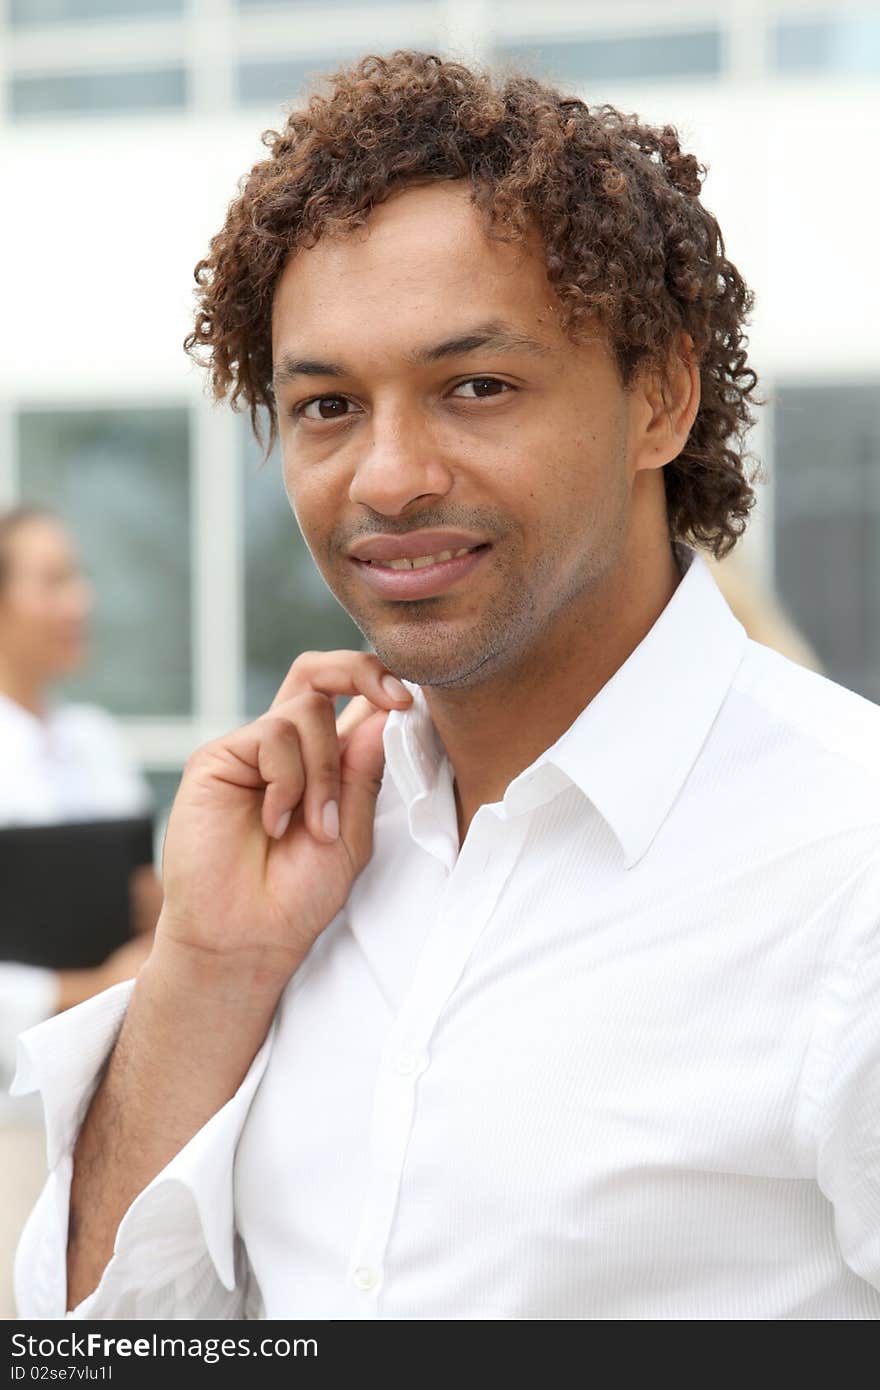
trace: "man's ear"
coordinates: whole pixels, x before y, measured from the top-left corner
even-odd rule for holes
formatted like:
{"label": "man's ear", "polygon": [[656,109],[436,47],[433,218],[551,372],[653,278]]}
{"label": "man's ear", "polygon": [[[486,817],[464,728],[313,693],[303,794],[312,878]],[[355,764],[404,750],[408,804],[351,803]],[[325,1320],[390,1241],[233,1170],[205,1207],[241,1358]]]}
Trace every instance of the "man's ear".
{"label": "man's ear", "polygon": [[691,336],[682,331],[676,346],[670,354],[665,374],[657,371],[646,374],[639,384],[642,408],[641,414],[642,426],[635,453],[635,470],[660,468],[680,455],[690,433],[699,408],[701,393],[700,372]]}

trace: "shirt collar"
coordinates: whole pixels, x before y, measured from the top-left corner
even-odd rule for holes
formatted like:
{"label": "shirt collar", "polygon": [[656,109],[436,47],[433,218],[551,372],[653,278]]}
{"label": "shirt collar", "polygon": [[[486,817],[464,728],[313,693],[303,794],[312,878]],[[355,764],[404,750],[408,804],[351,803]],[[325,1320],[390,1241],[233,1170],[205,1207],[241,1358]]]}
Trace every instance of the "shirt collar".
{"label": "shirt collar", "polygon": [[[501,805],[504,818],[530,810],[573,783],[589,799],[617,837],[629,869],[644,855],[678,796],[719,711],[746,650],[747,634],[726,602],[703,556],[680,542],[675,547],[683,577],[670,600],[644,639],[562,735],[510,782]],[[383,732],[386,766],[408,809],[435,790],[446,756],[420,686],[404,680],[414,699],[408,710],[390,712]]]}

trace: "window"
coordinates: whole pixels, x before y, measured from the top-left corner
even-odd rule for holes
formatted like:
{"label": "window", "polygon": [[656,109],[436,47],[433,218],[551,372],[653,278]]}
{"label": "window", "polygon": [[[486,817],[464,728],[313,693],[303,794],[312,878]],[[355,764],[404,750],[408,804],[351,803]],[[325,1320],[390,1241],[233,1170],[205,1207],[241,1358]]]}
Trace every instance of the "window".
{"label": "window", "polygon": [[[239,7],[245,12],[273,11],[281,9],[294,10],[325,9],[328,4],[344,8],[367,9],[371,0],[238,0]],[[426,3],[426,0],[406,0],[407,5]],[[427,0],[427,3],[438,3],[438,0]]]}
{"label": "window", "polygon": [[163,770],[148,770],[143,773],[151,789],[153,796],[154,814],[158,820],[169,813],[181,781],[182,769],[173,771]]}
{"label": "window", "polygon": [[181,109],[187,103],[187,74],[183,68],[152,69],[134,68],[129,70],[45,75],[12,75],[9,84],[9,115],[21,119],[60,114],[84,113],[93,114]]}
{"label": "window", "polygon": [[293,100],[320,75],[332,72],[349,57],[354,58],[359,55],[352,51],[350,55],[337,51],[331,56],[304,59],[296,58],[243,60],[237,67],[237,98],[241,103],[261,102],[274,105]]}
{"label": "window", "polygon": [[21,499],[54,507],[70,527],[96,591],[90,666],[65,685],[64,694],[73,699],[94,700],[120,715],[187,716],[192,709],[189,430],[187,408],[24,410],[17,419]]}
{"label": "window", "polygon": [[708,29],[704,31],[690,31],[573,38],[567,42],[553,41],[499,46],[496,50],[496,59],[506,65],[520,66],[532,74],[553,80],[580,83],[588,81],[646,80],[657,78],[714,76],[720,72],[722,64],[722,42],[720,29]]}
{"label": "window", "polygon": [[261,455],[245,415],[243,428],[245,548],[245,631],[246,665],[245,696],[247,717],[255,717],[267,709],[296,655],[305,650],[367,649],[363,634],[327,587],[305,543],[284,489],[279,450],[275,449],[266,464],[260,467]]}
{"label": "window", "polygon": [[782,388],[775,412],[776,456],[775,473],[776,579],[783,600],[815,646],[831,678],[874,701],[880,703],[880,383]]}
{"label": "window", "polygon": [[9,17],[12,24],[18,26],[75,22],[80,20],[131,19],[156,16],[176,16],[184,13],[185,0],[9,0]]}
{"label": "window", "polygon": [[773,35],[774,66],[782,73],[834,72],[851,74],[866,73],[880,74],[880,15],[865,15],[782,21],[776,25]]}

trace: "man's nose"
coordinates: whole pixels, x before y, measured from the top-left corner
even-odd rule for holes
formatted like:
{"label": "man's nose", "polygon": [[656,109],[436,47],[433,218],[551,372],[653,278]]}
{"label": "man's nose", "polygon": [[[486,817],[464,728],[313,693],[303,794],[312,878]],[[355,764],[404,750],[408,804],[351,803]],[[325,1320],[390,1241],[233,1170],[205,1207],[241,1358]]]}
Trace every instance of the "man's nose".
{"label": "man's nose", "polygon": [[423,414],[416,410],[397,410],[374,414],[368,431],[363,435],[364,449],[356,464],[349,492],[350,500],[385,514],[398,514],[414,499],[430,495],[444,496],[452,486],[453,475]]}

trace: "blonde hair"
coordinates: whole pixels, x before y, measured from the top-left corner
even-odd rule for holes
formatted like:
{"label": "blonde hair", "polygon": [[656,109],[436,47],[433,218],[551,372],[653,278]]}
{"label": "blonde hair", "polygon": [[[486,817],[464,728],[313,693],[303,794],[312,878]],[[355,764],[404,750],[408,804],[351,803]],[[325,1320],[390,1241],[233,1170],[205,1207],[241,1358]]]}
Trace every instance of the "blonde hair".
{"label": "blonde hair", "polygon": [[825,669],[816,651],[789,614],[780,598],[759,579],[754,567],[742,552],[737,551],[719,561],[710,554],[704,554],[715,579],[733,613],[742,624],[751,639],[771,648],[808,669],[825,675]]}

